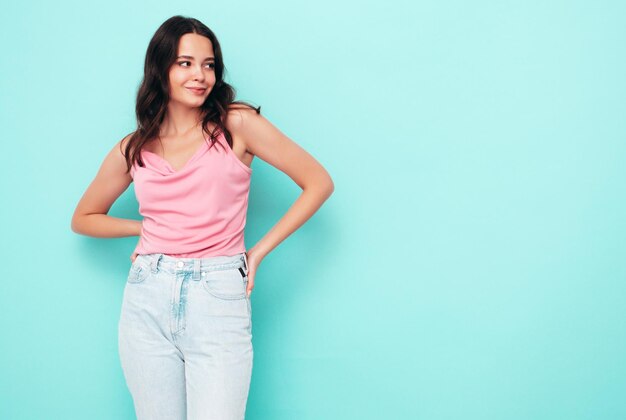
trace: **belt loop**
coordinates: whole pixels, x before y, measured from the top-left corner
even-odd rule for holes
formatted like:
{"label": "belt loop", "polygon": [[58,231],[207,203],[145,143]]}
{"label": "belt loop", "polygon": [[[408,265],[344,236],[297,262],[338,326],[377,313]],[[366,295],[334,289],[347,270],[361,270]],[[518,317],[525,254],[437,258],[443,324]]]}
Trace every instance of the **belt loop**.
{"label": "belt loop", "polygon": [[200,280],[200,278],[201,272],[200,274],[201,268],[201,260],[198,258],[194,258],[193,262],[194,262],[193,276],[192,279],[196,281]]}
{"label": "belt loop", "polygon": [[152,254],[150,264],[152,273],[154,274],[158,273],[159,262],[161,259],[163,255],[162,253],[157,253],[159,254]]}

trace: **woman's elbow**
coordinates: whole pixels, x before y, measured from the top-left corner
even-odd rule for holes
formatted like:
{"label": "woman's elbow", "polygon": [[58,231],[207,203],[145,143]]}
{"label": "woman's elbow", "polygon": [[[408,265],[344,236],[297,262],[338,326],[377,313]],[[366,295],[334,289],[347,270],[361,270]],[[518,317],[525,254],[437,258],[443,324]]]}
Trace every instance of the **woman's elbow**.
{"label": "woman's elbow", "polygon": [[334,183],[332,179],[328,173],[326,172],[322,178],[318,181],[317,186],[318,189],[321,190],[326,197],[327,199],[334,191]]}
{"label": "woman's elbow", "polygon": [[75,215],[72,216],[70,227],[73,233],[82,234],[80,227],[80,216],[79,216],[75,214]]}
{"label": "woman's elbow", "polygon": [[77,234],[86,235],[86,218],[90,215],[77,212],[76,211],[72,217],[70,226],[72,231]]}
{"label": "woman's elbow", "polygon": [[329,197],[334,191],[334,183],[332,179],[329,175],[328,180],[328,181],[326,185],[326,190]]}

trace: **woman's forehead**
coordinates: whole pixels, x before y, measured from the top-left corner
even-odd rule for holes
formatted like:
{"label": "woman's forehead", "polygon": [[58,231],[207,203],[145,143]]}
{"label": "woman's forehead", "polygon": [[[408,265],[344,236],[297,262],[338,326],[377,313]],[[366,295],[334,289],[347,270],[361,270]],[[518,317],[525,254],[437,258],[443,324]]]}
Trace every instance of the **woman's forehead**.
{"label": "woman's forehead", "polygon": [[183,35],[180,39],[178,49],[178,55],[185,55],[197,59],[202,60],[213,57],[213,49],[211,41],[207,37],[192,33]]}

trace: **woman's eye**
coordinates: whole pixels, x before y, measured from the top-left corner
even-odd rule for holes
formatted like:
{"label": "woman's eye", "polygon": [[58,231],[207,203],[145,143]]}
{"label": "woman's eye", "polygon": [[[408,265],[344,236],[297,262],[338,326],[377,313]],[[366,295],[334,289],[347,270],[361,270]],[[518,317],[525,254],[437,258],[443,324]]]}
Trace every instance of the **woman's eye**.
{"label": "woman's eye", "polygon": [[[183,65],[186,63],[190,64],[190,62],[188,61],[182,61],[184,62],[179,62],[178,64],[184,67],[188,67]],[[206,64],[210,67],[208,68],[214,69],[215,67],[215,63],[208,63]]]}

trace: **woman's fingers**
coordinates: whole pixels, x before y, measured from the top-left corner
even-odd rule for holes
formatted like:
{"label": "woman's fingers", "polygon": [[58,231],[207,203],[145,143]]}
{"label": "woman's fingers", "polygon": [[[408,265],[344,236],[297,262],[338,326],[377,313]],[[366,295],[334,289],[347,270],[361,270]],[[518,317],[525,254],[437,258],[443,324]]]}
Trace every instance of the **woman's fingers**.
{"label": "woman's fingers", "polygon": [[250,268],[248,269],[247,278],[248,276],[246,291],[248,297],[250,296],[254,287],[254,270],[250,270]]}

